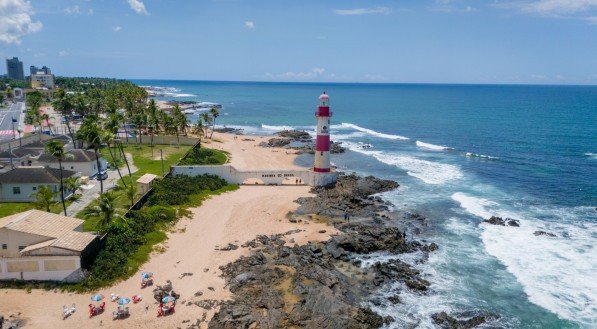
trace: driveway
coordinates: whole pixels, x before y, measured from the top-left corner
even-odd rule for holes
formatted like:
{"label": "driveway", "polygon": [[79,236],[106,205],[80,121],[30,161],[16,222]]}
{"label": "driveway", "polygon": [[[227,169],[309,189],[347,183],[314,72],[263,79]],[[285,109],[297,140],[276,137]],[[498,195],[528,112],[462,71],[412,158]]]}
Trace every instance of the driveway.
{"label": "driveway", "polygon": [[[93,179],[88,182],[88,184],[83,186],[81,190],[81,195],[79,199],[67,207],[67,212],[68,216],[74,217],[77,213],[81,211],[93,201],[99,198],[100,190],[100,181]],[[108,170],[108,178],[103,181],[104,185],[104,192],[114,189],[117,185],[117,183],[120,178],[116,170]],[[132,174],[138,170],[134,165],[132,155],[127,153],[126,156],[130,166],[131,172]],[[125,164],[120,170],[123,176],[129,175]]]}

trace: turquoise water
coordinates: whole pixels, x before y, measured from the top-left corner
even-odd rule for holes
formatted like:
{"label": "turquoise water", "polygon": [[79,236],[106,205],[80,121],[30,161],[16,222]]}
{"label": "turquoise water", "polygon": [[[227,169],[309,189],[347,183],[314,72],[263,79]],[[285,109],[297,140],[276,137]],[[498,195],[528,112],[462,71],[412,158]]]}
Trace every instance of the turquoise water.
{"label": "turquoise water", "polygon": [[[224,106],[218,124],[243,127],[249,133],[270,133],[289,127],[314,131],[314,112],[318,95],[324,90],[329,93],[333,112],[332,139],[343,142],[350,151],[333,157],[332,162],[342,170],[394,179],[401,183],[401,189],[383,195],[399,209],[420,212],[429,218],[430,226],[425,234],[416,238],[437,242],[442,248],[423,265],[416,264],[432,283],[432,292],[424,296],[411,294],[398,285],[386,289],[396,290],[407,303],[375,307],[377,311],[391,315],[399,320],[392,326],[398,328],[411,324],[423,328],[432,327],[429,314],[444,310],[455,312],[474,309],[491,311],[502,315],[498,325],[519,328],[597,328],[597,253],[594,248],[597,234],[597,87],[560,86],[302,84],[142,80],[134,82],[143,85],[170,87],[172,94],[162,99],[195,100],[220,103]],[[494,215],[515,218],[521,220],[521,228],[481,225],[482,219]],[[556,238],[533,235],[538,230],[553,232]]]}

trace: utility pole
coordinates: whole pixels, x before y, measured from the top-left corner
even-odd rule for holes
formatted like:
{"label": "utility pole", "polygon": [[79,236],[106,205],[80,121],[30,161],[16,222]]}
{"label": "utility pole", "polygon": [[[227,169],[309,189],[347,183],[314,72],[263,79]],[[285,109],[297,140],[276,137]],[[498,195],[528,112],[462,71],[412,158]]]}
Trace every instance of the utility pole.
{"label": "utility pole", "polygon": [[16,138],[16,134],[14,126],[14,123],[18,120],[16,120],[13,115],[11,122],[12,124],[13,140],[17,139]]}
{"label": "utility pole", "polygon": [[162,177],[166,176],[164,174],[164,163],[162,149],[160,149],[161,166],[162,170]]}

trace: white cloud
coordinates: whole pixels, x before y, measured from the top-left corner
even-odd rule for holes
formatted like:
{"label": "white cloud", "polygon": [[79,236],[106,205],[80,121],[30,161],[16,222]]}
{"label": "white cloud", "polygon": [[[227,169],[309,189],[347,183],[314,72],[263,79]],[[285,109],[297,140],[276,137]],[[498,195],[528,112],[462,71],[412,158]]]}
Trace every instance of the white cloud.
{"label": "white cloud", "polygon": [[67,15],[77,15],[81,13],[80,9],[81,8],[77,5],[74,6],[65,8],[64,11]]}
{"label": "white cloud", "polygon": [[350,16],[364,15],[371,14],[389,14],[391,10],[387,7],[372,7],[370,8],[365,8],[343,9],[338,9],[332,11],[337,15]]}
{"label": "white cloud", "polygon": [[464,0],[435,0],[434,4],[430,8],[430,10],[434,11],[452,13],[469,13],[477,10],[473,6],[463,4]]}
{"label": "white cloud", "polygon": [[89,8],[88,11],[88,15],[90,16],[94,15],[94,10],[91,8]]}
{"label": "white cloud", "polygon": [[69,54],[66,50],[63,50],[59,51],[58,55],[61,57],[64,57],[69,55]]}
{"label": "white cloud", "polygon": [[246,21],[245,23],[245,27],[252,30],[255,29],[255,25],[253,21]]}
{"label": "white cloud", "polygon": [[343,79],[343,77],[339,77],[333,73],[327,73],[324,68],[312,68],[311,70],[304,72],[294,72],[290,71],[278,74],[266,73],[265,77],[270,80],[281,81],[313,81],[336,80]]}
{"label": "white cloud", "polygon": [[535,1],[530,1],[519,3],[518,6],[522,11],[545,15],[554,15],[559,16],[577,13],[584,12],[597,7],[597,0],[533,0]]}
{"label": "white cloud", "polygon": [[149,14],[146,9],[144,3],[140,0],[127,0],[128,3],[132,10],[133,10],[138,14],[147,15]]}
{"label": "white cloud", "polygon": [[31,16],[33,13],[32,7],[29,1],[21,0],[0,0],[0,41],[7,43],[14,43],[19,44],[22,37],[28,34],[36,32],[42,29],[43,25],[40,21],[33,22]]}
{"label": "white cloud", "polygon": [[116,32],[118,32],[122,30],[122,27],[120,26],[115,26],[114,28],[113,26],[113,31]]}

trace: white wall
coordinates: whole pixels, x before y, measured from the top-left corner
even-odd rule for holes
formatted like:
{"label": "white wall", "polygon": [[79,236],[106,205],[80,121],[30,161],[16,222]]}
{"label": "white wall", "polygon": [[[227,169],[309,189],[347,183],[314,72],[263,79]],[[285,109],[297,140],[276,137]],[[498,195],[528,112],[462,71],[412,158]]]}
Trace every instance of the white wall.
{"label": "white wall", "polygon": [[[19,257],[20,253],[18,249],[20,245],[21,246],[27,246],[43,242],[49,240],[49,238],[42,236],[15,231],[9,230],[5,228],[0,228],[0,257]],[[2,244],[7,244],[7,249],[2,249]]]}
{"label": "white wall", "polygon": [[[63,281],[76,272],[80,271],[81,264],[79,256],[31,256],[33,257],[9,258],[0,258],[0,280],[14,279],[21,280],[36,280],[43,281],[47,280],[56,281]],[[8,272],[8,267],[9,263],[28,262],[32,262],[30,261],[37,262],[39,271],[23,272]],[[52,261],[73,261],[75,265],[73,269],[63,270],[47,271],[44,266],[44,262],[47,260]]]}
{"label": "white wall", "polygon": [[[44,185],[51,187],[54,192],[58,192],[60,184],[12,184],[9,183],[0,185],[0,202],[31,202],[35,200],[35,197],[32,196],[33,193],[36,193],[39,186]],[[20,187],[20,194],[13,194],[13,187]],[[61,197],[57,194],[55,200],[59,200]]]}
{"label": "white wall", "polygon": [[216,165],[214,166],[175,166],[171,167],[172,175],[181,175],[194,176],[206,174],[216,175],[233,184],[242,184],[249,180],[259,180],[268,185],[281,185],[286,179],[301,179],[306,185],[315,186],[327,185],[336,181],[336,173],[318,173],[308,170],[265,170],[243,171],[237,169],[230,165]]}

